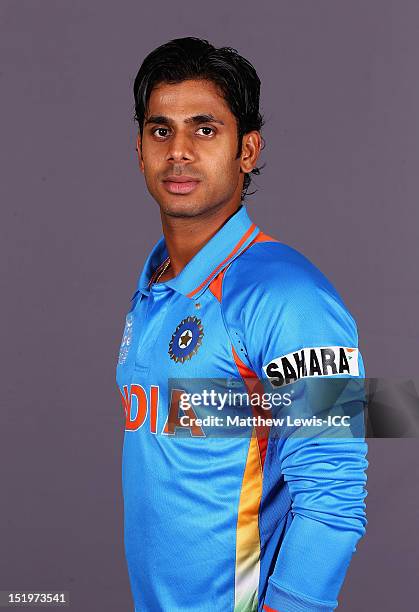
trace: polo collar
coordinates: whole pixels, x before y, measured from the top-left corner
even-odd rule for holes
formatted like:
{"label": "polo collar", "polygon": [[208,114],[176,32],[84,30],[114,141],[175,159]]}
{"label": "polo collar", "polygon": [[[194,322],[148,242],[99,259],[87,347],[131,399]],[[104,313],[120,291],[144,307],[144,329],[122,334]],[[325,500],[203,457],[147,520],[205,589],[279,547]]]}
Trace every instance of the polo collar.
{"label": "polo collar", "polygon": [[[201,249],[182,270],[176,277],[159,284],[167,286],[189,298],[195,299],[203,293],[211,281],[246,248],[259,232],[259,228],[252,222],[247,213],[246,205],[242,204],[241,206],[220,229]],[[138,291],[148,295],[150,291],[150,282],[157,269],[162,266],[168,255],[164,237],[163,235],[155,245],[147,258],[138,283]]]}

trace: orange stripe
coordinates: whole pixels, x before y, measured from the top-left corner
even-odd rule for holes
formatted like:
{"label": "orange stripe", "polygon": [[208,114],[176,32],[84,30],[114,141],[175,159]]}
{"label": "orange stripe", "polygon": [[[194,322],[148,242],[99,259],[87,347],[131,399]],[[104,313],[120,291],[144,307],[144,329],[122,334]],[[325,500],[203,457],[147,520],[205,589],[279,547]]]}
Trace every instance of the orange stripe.
{"label": "orange stripe", "polygon": [[256,224],[253,223],[237,244],[233,250],[215,269],[198,287],[186,296],[190,298],[194,296],[209,280],[215,276],[220,269],[230,258],[234,256],[243,244],[248,238],[252,233],[256,227]]}
{"label": "orange stripe", "polygon": [[226,267],[211,281],[209,285],[209,289],[218,300],[221,304],[222,294],[222,283],[224,275],[227,269],[227,267]]}
{"label": "orange stripe", "polygon": [[255,372],[251,369],[246,366],[240,358],[235,350],[233,345],[232,349],[235,362],[239,371],[240,376],[242,376],[242,378],[257,378],[257,376]]}
{"label": "orange stripe", "polygon": [[270,241],[275,242],[280,242],[277,239],[261,231],[260,231],[255,238],[249,245],[250,247],[253,243]]}
{"label": "orange stripe", "polygon": [[279,612],[279,611],[270,607],[265,604],[263,607],[263,610],[266,612]]}
{"label": "orange stripe", "polygon": [[[215,277],[209,284],[209,289],[218,300],[220,303],[222,298],[222,285],[223,277],[227,269],[227,267],[222,270],[222,272]],[[243,249],[242,254],[250,247],[255,243],[264,242],[268,241],[279,242],[278,240],[268,235],[261,231],[259,232],[253,241],[251,241],[247,247]]]}
{"label": "orange stripe", "polygon": [[[234,359],[240,375],[244,381],[249,395],[257,392],[260,396],[264,394],[262,382],[258,379],[257,374],[243,363],[235,350],[233,345],[232,350]],[[269,427],[261,425],[255,427],[258,443],[261,465],[263,469],[269,437]],[[262,415],[270,419],[271,415],[270,410],[263,410]],[[256,407],[252,406],[253,410],[254,416],[258,416],[259,413]]]}
{"label": "orange stripe", "polygon": [[[228,267],[226,267],[210,282],[209,289],[218,300],[220,303],[222,298],[222,283],[223,277]],[[270,241],[275,242],[279,242],[278,240],[268,235],[261,231],[257,235],[242,252],[243,253],[251,246],[256,243]],[[193,294],[189,294],[190,297]]]}

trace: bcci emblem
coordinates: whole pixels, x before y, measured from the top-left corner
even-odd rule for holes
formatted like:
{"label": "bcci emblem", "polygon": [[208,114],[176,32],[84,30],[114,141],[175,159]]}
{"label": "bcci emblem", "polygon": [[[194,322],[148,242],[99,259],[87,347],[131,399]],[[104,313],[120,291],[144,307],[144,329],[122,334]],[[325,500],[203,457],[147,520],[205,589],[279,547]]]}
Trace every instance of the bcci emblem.
{"label": "bcci emblem", "polygon": [[169,344],[169,352],[170,358],[177,362],[183,363],[186,360],[191,359],[194,354],[196,354],[204,336],[203,327],[200,319],[194,316],[189,316],[181,321],[173,334]]}

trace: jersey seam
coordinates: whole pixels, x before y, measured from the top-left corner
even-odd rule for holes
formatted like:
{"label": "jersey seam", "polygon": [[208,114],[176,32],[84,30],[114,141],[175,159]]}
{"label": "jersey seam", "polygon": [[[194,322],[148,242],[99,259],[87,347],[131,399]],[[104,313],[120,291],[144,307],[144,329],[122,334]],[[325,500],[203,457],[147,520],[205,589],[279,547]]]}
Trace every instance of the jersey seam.
{"label": "jersey seam", "polygon": [[[240,355],[240,349],[235,343],[233,339],[232,334],[227,324],[223,307],[223,298],[224,284],[229,268],[238,257],[229,263],[224,272],[224,273],[221,285],[221,292],[220,307],[221,315],[224,327],[230,340],[232,346],[236,351],[239,357]],[[248,362],[248,366],[257,374],[256,370],[251,362],[247,348],[245,344],[244,344],[246,361]],[[243,343],[245,342],[244,335],[242,335]],[[241,376],[239,371],[240,378]]]}

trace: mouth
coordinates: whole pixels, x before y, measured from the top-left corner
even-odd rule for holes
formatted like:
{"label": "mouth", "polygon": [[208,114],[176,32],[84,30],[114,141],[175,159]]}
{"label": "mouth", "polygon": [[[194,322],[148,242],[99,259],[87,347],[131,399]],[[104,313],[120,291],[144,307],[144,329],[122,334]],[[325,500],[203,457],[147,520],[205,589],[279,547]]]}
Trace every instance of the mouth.
{"label": "mouth", "polygon": [[189,177],[170,177],[163,181],[163,185],[166,190],[170,193],[175,194],[188,194],[192,192],[198,185],[200,181],[193,179]]}

